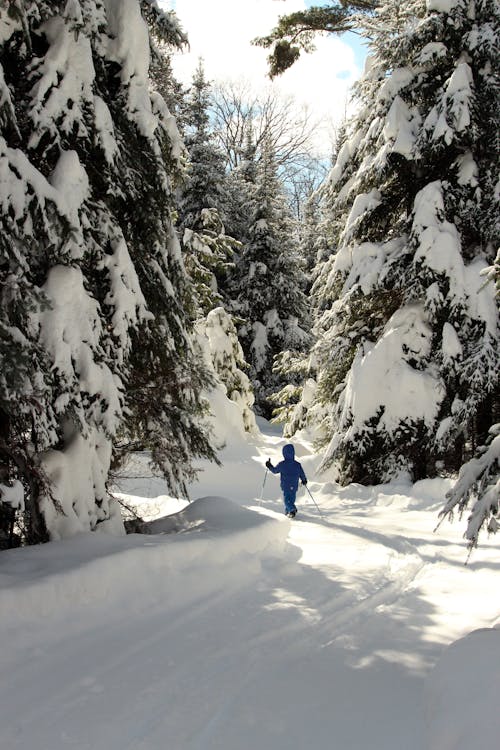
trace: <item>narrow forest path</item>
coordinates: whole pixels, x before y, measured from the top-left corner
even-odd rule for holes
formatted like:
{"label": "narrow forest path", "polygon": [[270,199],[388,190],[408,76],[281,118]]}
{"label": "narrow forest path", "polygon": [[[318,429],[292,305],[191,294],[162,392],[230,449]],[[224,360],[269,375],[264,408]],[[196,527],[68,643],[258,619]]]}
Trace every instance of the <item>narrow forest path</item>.
{"label": "narrow forest path", "polygon": [[[256,449],[226,458],[223,468],[207,467],[192,495],[211,498],[194,502],[184,511],[182,533],[110,540],[103,535],[85,535],[74,541],[7,553],[0,571],[0,591],[5,605],[1,635],[0,746],[13,750],[188,750],[421,750],[428,748],[425,683],[428,675],[447,643],[475,628],[493,624],[499,605],[486,594],[500,568],[492,547],[485,546],[468,568],[463,567],[464,554],[457,528],[442,536],[433,535],[439,487],[434,483],[422,483],[420,487],[338,488],[315,480],[315,461],[306,445],[298,445],[298,455],[310,477],[310,488],[320,504],[322,516],[301,494],[297,519],[291,522],[282,515],[277,478],[267,478],[262,506],[258,504],[266,455],[276,456],[284,440],[270,433]],[[137,480],[153,501],[158,493],[157,480]]]}

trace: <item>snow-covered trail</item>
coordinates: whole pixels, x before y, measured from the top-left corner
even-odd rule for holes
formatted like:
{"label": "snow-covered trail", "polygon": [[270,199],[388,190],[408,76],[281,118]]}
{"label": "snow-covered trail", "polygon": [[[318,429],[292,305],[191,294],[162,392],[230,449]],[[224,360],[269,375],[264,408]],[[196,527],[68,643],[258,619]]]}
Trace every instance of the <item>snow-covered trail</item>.
{"label": "snow-covered trail", "polygon": [[[143,750],[324,750],[423,750],[433,746],[427,738],[426,677],[447,643],[477,627],[492,625],[500,609],[486,592],[494,590],[499,566],[493,545],[480,550],[470,568],[463,568],[464,552],[456,527],[434,537],[436,486],[426,482],[410,494],[408,487],[339,488],[314,481],[314,461],[305,445],[298,449],[323,517],[301,496],[299,517],[291,523],[282,516],[277,478],[266,480],[262,509],[257,502],[263,479],[262,460],[276,453],[284,441],[270,434],[260,448],[240,457],[226,454],[225,466],[207,468],[193,496],[212,496],[211,500],[193,502],[181,517],[182,534],[111,539],[95,534],[37,549],[12,551],[0,560],[0,593],[4,603],[1,628],[0,747],[8,749]],[[248,510],[218,498],[225,496],[252,507]],[[161,492],[150,479],[146,488],[152,497]]]}

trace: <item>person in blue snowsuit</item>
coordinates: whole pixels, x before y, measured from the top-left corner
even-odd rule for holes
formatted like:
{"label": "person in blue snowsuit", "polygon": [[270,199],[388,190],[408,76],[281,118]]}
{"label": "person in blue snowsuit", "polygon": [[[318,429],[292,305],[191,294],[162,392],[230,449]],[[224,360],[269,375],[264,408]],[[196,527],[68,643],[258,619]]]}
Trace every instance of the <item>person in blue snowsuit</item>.
{"label": "person in blue snowsuit", "polygon": [[286,444],[282,450],[284,460],[277,464],[277,467],[273,466],[270,459],[266,462],[266,467],[274,474],[280,474],[280,482],[284,497],[285,511],[286,515],[292,518],[296,515],[297,511],[295,504],[296,495],[300,478],[303,485],[307,485],[307,479],[301,464],[295,460],[295,450],[293,444]]}

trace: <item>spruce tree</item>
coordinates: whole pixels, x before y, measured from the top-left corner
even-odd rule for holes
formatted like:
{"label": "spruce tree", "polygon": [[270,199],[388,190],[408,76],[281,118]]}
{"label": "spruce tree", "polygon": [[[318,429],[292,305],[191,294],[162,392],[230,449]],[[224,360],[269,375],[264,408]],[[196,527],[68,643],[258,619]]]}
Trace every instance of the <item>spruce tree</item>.
{"label": "spruce tree", "polygon": [[257,430],[252,409],[254,398],[248,378],[241,368],[246,368],[233,320],[224,306],[229,302],[224,287],[233,264],[231,260],[240,243],[226,234],[222,217],[227,194],[227,180],[222,153],[217,145],[211,128],[209,113],[211,97],[211,87],[205,77],[201,60],[183,108],[184,139],[188,155],[187,174],[179,200],[179,228],[182,238],[183,257],[193,290],[189,313],[195,321],[194,346],[201,356],[211,376],[205,384],[204,397],[208,404],[208,419],[213,429],[215,439],[222,443],[228,438],[225,431],[230,423],[239,435]]}
{"label": "spruce tree", "polygon": [[[452,520],[457,510],[461,516],[471,506],[471,511],[464,536],[468,541],[469,553],[477,546],[480,532],[485,528],[490,533],[497,533],[500,527],[500,420],[490,427],[485,445],[477,447],[473,456],[461,468],[455,484],[447,493],[445,505],[440,513],[440,517]],[[500,298],[500,248],[497,253],[494,265],[484,269],[483,275],[496,289],[496,297]],[[493,418],[500,419],[498,410],[492,414]]]}
{"label": "spruce tree", "polygon": [[497,533],[500,528],[500,423],[496,423],[490,430],[486,445],[480,447],[474,456],[461,467],[457,480],[453,488],[447,493],[445,506],[439,515],[443,518],[447,517],[453,520],[454,513],[458,511],[460,515],[472,504],[465,533],[470,551],[477,546],[480,531],[484,528],[490,533]]}
{"label": "spruce tree", "polygon": [[293,224],[278,178],[272,150],[267,148],[257,169],[255,186],[252,192],[248,238],[245,242],[237,260],[233,284],[236,314],[245,320],[238,332],[245,356],[251,367],[250,373],[256,396],[257,409],[266,416],[270,416],[272,407],[269,397],[284,382],[279,374],[273,371],[274,357],[287,349],[297,351],[307,347],[310,337],[306,330],[307,322],[306,301],[304,293],[305,279],[298,253]]}
{"label": "spruce tree", "polygon": [[179,203],[179,227],[187,271],[194,286],[195,294],[192,313],[195,318],[206,314],[224,300],[218,289],[217,278],[225,279],[233,252],[238,243],[226,234],[223,217],[226,179],[223,154],[216,144],[214,136],[210,129],[209,115],[210,99],[210,84],[206,80],[202,61],[200,61],[194,76],[189,95],[183,108],[184,140],[188,155],[188,172]]}
{"label": "spruce tree", "polygon": [[328,405],[326,465],[336,460],[341,481],[379,482],[404,469],[415,479],[444,470],[455,470],[475,445],[484,442],[498,402],[498,312],[491,283],[485,285],[481,273],[493,261],[498,243],[498,207],[495,189],[498,167],[498,6],[490,0],[467,1],[409,0],[403,4],[387,3],[366,23],[373,50],[368,69],[357,89],[361,108],[351,125],[325,188],[334,232],[331,257],[319,268],[315,291],[324,310],[317,324],[318,342],[314,351],[321,370],[319,401]]}
{"label": "spruce tree", "polygon": [[[229,234],[237,239],[241,245],[249,241],[252,214],[254,206],[253,202],[257,173],[256,147],[254,141],[252,125],[250,122],[245,133],[244,146],[240,155],[240,160],[238,165],[230,170],[227,176],[223,207],[223,211],[225,218],[226,228]],[[241,254],[241,247],[235,254],[236,260]]]}
{"label": "spruce tree", "polygon": [[182,36],[173,16],[161,14],[155,3],[136,0],[27,0],[0,6],[0,161],[2,213],[0,238],[1,310],[0,445],[3,483],[24,483],[29,538],[34,541],[97,528],[122,529],[118,511],[105,489],[114,443],[118,435],[140,434],[173,489],[182,489],[194,455],[213,455],[200,420],[199,392],[204,375],[192,353],[183,306],[188,286],[171,218],[173,208],[172,185],[181,151],[180,136],[161,96],[149,92],[148,71],[154,46],[140,7],[164,42],[178,43]]}
{"label": "spruce tree", "polygon": [[[241,434],[247,433],[254,434],[258,431],[253,410],[254,396],[250,381],[245,371],[247,367],[232,317],[222,306],[210,311],[206,317],[198,320],[196,324],[196,341],[202,350],[206,361],[214,373],[214,389],[207,388],[206,393],[215,422],[226,423],[231,416],[227,406],[231,407],[232,417]],[[234,403],[230,405],[227,404],[226,398]],[[222,399],[219,391],[223,392]]]}

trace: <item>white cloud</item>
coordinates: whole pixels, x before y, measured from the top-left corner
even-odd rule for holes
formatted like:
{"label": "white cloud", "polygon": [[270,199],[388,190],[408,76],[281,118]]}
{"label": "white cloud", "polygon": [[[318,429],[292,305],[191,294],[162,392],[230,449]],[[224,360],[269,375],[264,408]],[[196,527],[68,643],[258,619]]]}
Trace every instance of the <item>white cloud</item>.
{"label": "white cloud", "polygon": [[[251,39],[269,33],[280,16],[307,7],[303,0],[160,0],[160,6],[174,8],[189,38],[190,51],[174,57],[174,73],[181,82],[189,84],[199,59],[203,58],[207,79],[215,81],[246,79],[257,91],[269,87],[270,83],[267,73],[267,50],[251,45]],[[315,53],[302,56],[294,65],[274,82],[275,87],[286,95],[292,95],[300,105],[306,105],[321,124],[318,130],[318,148],[329,148],[329,131],[344,118],[350,87],[361,73],[353,49],[337,37],[317,37]]]}

